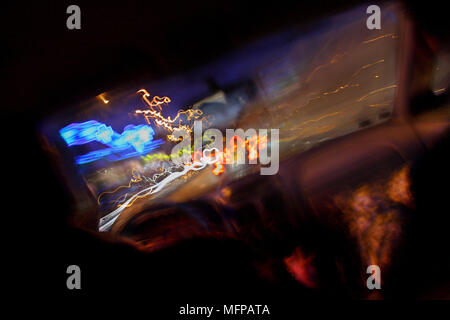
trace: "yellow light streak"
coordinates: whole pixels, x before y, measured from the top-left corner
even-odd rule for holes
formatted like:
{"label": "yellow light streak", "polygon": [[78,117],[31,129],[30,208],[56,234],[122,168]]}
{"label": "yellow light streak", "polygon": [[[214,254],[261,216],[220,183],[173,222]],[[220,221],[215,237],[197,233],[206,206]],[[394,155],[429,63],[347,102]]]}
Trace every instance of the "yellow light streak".
{"label": "yellow light streak", "polygon": [[360,102],[364,100],[369,96],[386,90],[397,87],[397,85],[391,85],[386,87],[381,88],[371,91],[365,95],[356,100],[358,101],[356,102]]}

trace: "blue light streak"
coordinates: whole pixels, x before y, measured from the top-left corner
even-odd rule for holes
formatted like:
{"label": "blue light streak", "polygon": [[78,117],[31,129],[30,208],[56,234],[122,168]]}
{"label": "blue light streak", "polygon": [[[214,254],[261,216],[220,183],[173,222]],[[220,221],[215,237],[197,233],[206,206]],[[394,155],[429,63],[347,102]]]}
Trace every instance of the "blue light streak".
{"label": "blue light streak", "polygon": [[116,132],[109,126],[94,120],[90,120],[82,123],[73,123],[61,129],[59,133],[69,147],[86,144],[93,142],[99,142],[109,147],[92,151],[86,154],[74,157],[77,164],[83,164],[102,159],[110,161],[117,161],[145,154],[158,147],[165,142],[161,139],[153,140],[155,134],[154,129],[147,125],[126,125],[121,135]]}

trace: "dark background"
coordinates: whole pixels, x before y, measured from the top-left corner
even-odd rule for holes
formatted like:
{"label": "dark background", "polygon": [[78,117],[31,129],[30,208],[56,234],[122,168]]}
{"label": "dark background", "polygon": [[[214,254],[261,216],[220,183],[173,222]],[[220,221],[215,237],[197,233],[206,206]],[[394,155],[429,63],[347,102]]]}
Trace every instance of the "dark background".
{"label": "dark background", "polygon": [[[67,30],[66,25],[66,8],[73,2],[59,1],[14,4],[6,10],[3,31],[4,35],[2,55],[3,87],[8,94],[4,105],[12,109],[18,108],[22,111],[40,108],[31,112],[42,114],[61,107],[61,103],[75,98],[95,95],[125,82],[154,79],[187,70],[215,59],[251,41],[293,25],[306,24],[310,20],[350,6],[358,1],[298,1],[290,3],[286,1],[261,2],[231,1],[116,1],[79,1],[75,3],[81,7],[82,30]],[[26,102],[16,97],[34,97]]]}
{"label": "dark background", "polygon": [[[62,1],[10,2],[2,9],[0,66],[1,76],[3,123],[2,159],[9,161],[4,166],[7,194],[2,211],[5,249],[12,256],[3,262],[9,268],[4,278],[13,285],[11,293],[20,296],[25,292],[37,292],[35,296],[72,301],[78,297],[88,297],[95,300],[117,294],[122,299],[144,299],[151,308],[149,314],[170,305],[168,312],[172,312],[176,306],[201,300],[219,303],[268,303],[276,301],[273,291],[257,278],[252,269],[249,253],[238,244],[224,241],[209,242],[195,241],[157,255],[149,256],[137,251],[126,245],[102,240],[87,232],[71,228],[66,221],[70,212],[70,201],[47,154],[42,150],[35,128],[40,119],[62,109],[70,103],[112,89],[120,84],[152,80],[185,71],[215,59],[251,41],[293,25],[303,25],[307,28],[308,22],[355,5],[361,1],[281,1],[259,2],[229,1],[141,1],[116,2],[106,1]],[[425,4],[410,4],[411,12],[420,13],[423,24],[430,27],[439,36],[441,20],[434,15],[445,15],[443,10],[425,11],[440,7],[436,0]],[[82,291],[70,291],[66,289],[66,267],[71,264],[80,265],[82,272]],[[75,3],[81,7],[81,30],[67,30],[66,25],[66,7]],[[298,300],[293,304],[287,299],[280,305],[289,306],[287,310],[297,310]],[[283,287],[283,290],[302,290],[292,284],[295,288]]]}

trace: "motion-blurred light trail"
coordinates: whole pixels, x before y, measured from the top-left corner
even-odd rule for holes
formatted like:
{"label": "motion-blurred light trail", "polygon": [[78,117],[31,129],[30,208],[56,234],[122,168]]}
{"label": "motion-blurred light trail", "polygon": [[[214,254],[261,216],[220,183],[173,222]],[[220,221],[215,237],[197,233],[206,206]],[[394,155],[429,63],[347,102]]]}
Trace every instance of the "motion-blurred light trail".
{"label": "motion-blurred light trail", "polygon": [[69,147],[87,144],[93,142],[99,142],[109,147],[92,151],[86,154],[74,157],[77,164],[83,164],[99,160],[104,158],[109,161],[116,161],[144,154],[149,152],[155,149],[164,143],[161,139],[153,140],[155,133],[152,127],[145,125],[129,125],[125,126],[124,131],[120,134],[114,131],[111,126],[107,126],[104,124],[94,120],[90,120],[82,123],[73,123],[61,129],[59,133]]}
{"label": "motion-blurred light trail", "polygon": [[[158,96],[154,96],[152,100],[149,100],[150,95],[145,89],[141,89],[137,92],[142,94],[144,100],[148,105],[150,109],[141,110],[139,109],[134,112],[137,114],[143,114],[147,122],[150,124],[150,119],[153,119],[154,123],[159,126],[162,127],[172,133],[187,132],[189,135],[192,131],[192,126],[186,124],[182,124],[183,122],[182,116],[186,117],[185,121],[197,120],[204,113],[198,109],[189,109],[185,111],[180,110],[177,114],[172,120],[170,116],[164,117],[161,113],[162,105],[167,104],[172,101],[167,97],[162,98]],[[181,138],[176,138],[174,134],[167,135],[168,140],[175,142],[183,140]],[[160,111],[156,111],[153,107],[158,107]]]}
{"label": "motion-blurred light trail", "polygon": [[[203,156],[197,162],[190,163],[183,165],[182,170],[180,171],[171,172],[168,176],[159,182],[136,193],[127,200],[116,209],[110,213],[100,219],[99,231],[108,231],[125,208],[131,205],[135,200],[148,196],[157,192],[161,190],[169,183],[186,174],[191,171],[196,171],[200,170],[204,168],[208,165],[217,162],[219,159],[217,155],[219,150],[216,148],[212,148],[210,149],[205,149],[202,154]],[[214,150],[214,156],[211,156],[213,153]]]}

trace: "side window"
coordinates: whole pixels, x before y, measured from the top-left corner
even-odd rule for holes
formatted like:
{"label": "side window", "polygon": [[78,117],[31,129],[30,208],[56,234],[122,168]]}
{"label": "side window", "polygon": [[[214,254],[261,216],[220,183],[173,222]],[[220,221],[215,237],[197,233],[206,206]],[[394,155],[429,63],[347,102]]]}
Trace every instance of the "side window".
{"label": "side window", "polygon": [[436,60],[433,72],[432,88],[433,92],[437,95],[444,93],[448,88],[450,81],[450,52],[445,52],[440,54],[439,54]]}
{"label": "side window", "polygon": [[382,6],[381,11],[381,30],[369,30],[366,26],[365,8],[361,7],[325,20],[312,32],[302,34],[300,29],[298,38],[270,63],[260,67],[255,74],[255,80],[263,96],[263,106],[256,108],[265,112],[249,109],[242,118],[241,124],[244,128],[247,121],[254,121],[251,116],[256,113],[269,122],[271,127],[280,129],[281,153],[295,153],[306,149],[314,144],[381,123],[390,117],[396,88],[396,66],[398,35],[398,21],[394,6]]}

